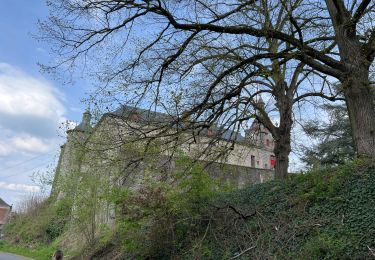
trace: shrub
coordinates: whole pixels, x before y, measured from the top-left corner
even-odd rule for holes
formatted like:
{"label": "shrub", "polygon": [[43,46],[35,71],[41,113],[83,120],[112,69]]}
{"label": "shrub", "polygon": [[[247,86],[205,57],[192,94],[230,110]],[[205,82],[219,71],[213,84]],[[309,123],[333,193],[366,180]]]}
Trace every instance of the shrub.
{"label": "shrub", "polygon": [[[121,205],[122,211],[122,215],[117,224],[119,233],[122,239],[125,250],[139,256],[155,258],[169,258],[174,254],[189,244],[194,250],[200,254],[209,255],[209,250],[207,246],[198,239],[204,231],[208,220],[201,220],[202,212],[207,210],[209,200],[213,198],[219,191],[228,190],[229,188],[212,179],[203,169],[199,164],[193,164],[188,158],[182,158],[176,162],[176,169],[178,169],[173,177],[168,183],[149,180],[137,191],[123,190],[117,191],[116,202]],[[123,199],[119,199],[122,195]]]}
{"label": "shrub", "polygon": [[11,219],[5,229],[5,237],[7,241],[28,245],[43,244],[48,244],[63,233],[70,212],[60,203],[52,203],[51,200],[36,196],[28,197],[20,204],[21,206],[18,212]]}

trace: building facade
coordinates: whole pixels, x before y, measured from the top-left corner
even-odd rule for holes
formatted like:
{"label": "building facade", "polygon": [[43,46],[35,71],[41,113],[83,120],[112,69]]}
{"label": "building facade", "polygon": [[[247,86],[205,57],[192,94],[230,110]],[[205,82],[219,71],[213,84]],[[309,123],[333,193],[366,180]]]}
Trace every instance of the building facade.
{"label": "building facade", "polygon": [[73,129],[67,131],[67,142],[62,146],[51,193],[58,198],[70,197],[79,208],[73,209],[78,224],[87,225],[78,219],[80,214],[91,214],[96,223],[104,223],[113,226],[116,214],[114,203],[104,199],[109,195],[107,191],[113,187],[125,187],[137,192],[151,180],[164,183],[172,180],[177,168],[179,157],[189,158],[189,163],[200,162],[211,177],[239,188],[249,185],[265,182],[274,178],[273,163],[273,139],[267,130],[255,121],[244,135],[215,126],[203,130],[197,133],[189,130],[181,133],[175,128],[165,128],[169,120],[176,120],[167,115],[127,106],[123,106],[111,113],[104,114],[94,126],[90,125],[91,116],[89,112],[85,112],[81,123]]}
{"label": "building facade", "polygon": [[2,233],[4,225],[8,222],[11,213],[12,207],[13,206],[8,205],[5,201],[0,198],[0,236]]}
{"label": "building facade", "polygon": [[[163,126],[158,124],[173,119],[167,115],[127,106],[123,106],[113,112],[104,114],[94,126],[91,125],[91,116],[89,112],[85,112],[81,123],[73,129],[67,131],[67,142],[61,146],[61,152],[56,172],[55,181],[62,176],[69,176],[73,174],[93,170],[104,171],[109,175],[116,172],[123,171],[127,176],[124,163],[133,160],[138,160],[133,155],[139,152],[130,151],[130,146],[142,147],[146,141],[140,141],[141,145],[134,141],[146,136],[158,135]],[[181,133],[178,142],[171,142],[164,137],[160,137],[159,148],[162,157],[170,158],[172,154],[171,149],[175,152],[177,147],[179,152],[195,160],[208,163],[207,170],[212,169],[211,176],[234,184],[239,187],[265,181],[273,178],[273,169],[275,165],[275,158],[273,153],[274,141],[269,131],[261,124],[255,120],[249,129],[245,130],[245,135],[229,130],[222,130],[219,126],[214,126],[194,134],[189,132]],[[170,132],[166,132],[165,136],[168,136]],[[216,151],[222,151],[221,155]]]}

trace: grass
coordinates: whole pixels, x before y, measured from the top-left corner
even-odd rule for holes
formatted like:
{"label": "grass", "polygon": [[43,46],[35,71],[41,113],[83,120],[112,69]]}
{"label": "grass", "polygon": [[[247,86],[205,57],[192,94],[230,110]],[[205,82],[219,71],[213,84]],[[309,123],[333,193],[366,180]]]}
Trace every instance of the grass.
{"label": "grass", "polygon": [[32,248],[12,245],[6,242],[2,241],[0,243],[0,251],[3,252],[11,253],[23,256],[32,258],[38,260],[50,260],[55,250],[51,247],[43,246],[34,247]]}

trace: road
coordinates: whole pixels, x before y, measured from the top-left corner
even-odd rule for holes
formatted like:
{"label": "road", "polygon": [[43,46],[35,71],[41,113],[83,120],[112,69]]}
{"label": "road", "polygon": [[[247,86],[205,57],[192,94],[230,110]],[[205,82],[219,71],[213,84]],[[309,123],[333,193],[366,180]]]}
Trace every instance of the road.
{"label": "road", "polygon": [[30,260],[30,258],[28,258],[21,256],[16,255],[8,253],[0,252],[0,260]]}

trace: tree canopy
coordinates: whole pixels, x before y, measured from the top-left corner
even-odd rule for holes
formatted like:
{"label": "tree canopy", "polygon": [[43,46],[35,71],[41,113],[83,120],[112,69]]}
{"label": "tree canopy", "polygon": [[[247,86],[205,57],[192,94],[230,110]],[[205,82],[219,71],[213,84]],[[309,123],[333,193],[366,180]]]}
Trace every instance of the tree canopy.
{"label": "tree canopy", "polygon": [[[253,117],[258,117],[281,143],[290,143],[289,133],[292,123],[292,106],[304,98],[319,97],[335,100],[338,94],[331,90],[332,77],[340,81],[348,109],[356,151],[360,154],[373,157],[375,153],[375,111],[369,77],[370,70],[375,56],[375,30],[373,24],[375,5],[369,0],[356,1],[326,0],[324,4],[319,0],[269,1],[263,0],[220,1],[194,0],[187,1],[147,0],[120,1],[100,0],[78,1],[74,0],[50,1],[51,16],[48,21],[41,22],[41,39],[50,41],[59,61],[44,69],[67,69],[85,66],[91,75],[95,75],[101,82],[93,96],[113,105],[127,103],[165,110],[182,120],[188,118],[196,122],[193,127],[197,129],[207,128],[214,124],[224,125],[228,129],[240,130],[246,121]],[[265,110],[256,105],[260,95],[269,99],[269,105]],[[277,165],[288,156],[290,148],[284,145]],[[279,128],[272,124],[272,120],[281,122]],[[304,81],[303,88],[295,88]]]}
{"label": "tree canopy", "polygon": [[336,166],[347,162],[354,159],[355,153],[351,132],[349,119],[346,108],[343,104],[335,105],[326,104],[322,107],[328,115],[328,121],[324,122],[313,120],[308,122],[304,127],[304,131],[310,138],[317,139],[316,144],[311,147],[306,146],[304,149],[304,154],[301,160],[311,167],[328,166]]}

